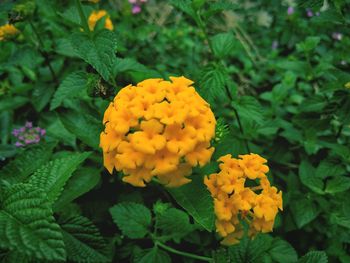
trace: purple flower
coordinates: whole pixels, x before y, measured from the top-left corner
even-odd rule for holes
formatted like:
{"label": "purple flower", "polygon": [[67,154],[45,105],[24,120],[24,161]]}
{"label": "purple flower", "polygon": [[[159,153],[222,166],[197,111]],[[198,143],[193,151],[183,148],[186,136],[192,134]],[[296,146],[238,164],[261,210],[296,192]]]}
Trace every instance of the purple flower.
{"label": "purple flower", "polygon": [[287,14],[290,15],[292,15],[294,12],[294,7],[290,6],[289,6],[287,10]]}
{"label": "purple flower", "polygon": [[275,50],[277,49],[279,44],[277,40],[274,40],[272,43],[271,47],[274,51]]}
{"label": "purple flower", "polygon": [[132,13],[135,14],[137,14],[141,12],[141,7],[138,5],[133,5],[132,9]]}
{"label": "purple flower", "polygon": [[14,129],[12,132],[13,136],[17,138],[18,140],[15,144],[16,147],[23,147],[30,144],[37,143],[43,138],[46,133],[46,130],[39,127],[33,127],[33,126],[32,122],[27,122],[26,121],[25,126],[21,127],[18,129]]}
{"label": "purple flower", "polygon": [[332,38],[339,41],[342,40],[343,35],[341,33],[337,32],[333,32],[332,34]]}
{"label": "purple flower", "polygon": [[311,9],[307,9],[306,12],[307,16],[309,17],[313,17],[313,13]]}

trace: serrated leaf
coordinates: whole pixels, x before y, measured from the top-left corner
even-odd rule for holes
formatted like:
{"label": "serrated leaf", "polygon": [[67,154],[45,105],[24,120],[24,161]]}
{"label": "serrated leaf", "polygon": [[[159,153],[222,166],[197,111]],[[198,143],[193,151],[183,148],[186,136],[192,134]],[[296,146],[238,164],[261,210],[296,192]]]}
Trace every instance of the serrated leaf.
{"label": "serrated leaf", "polygon": [[162,230],[162,235],[166,237],[168,238],[166,239],[173,238],[177,240],[185,236],[190,233],[194,229],[192,224],[190,224],[190,219],[188,215],[184,212],[178,209],[174,208],[169,208],[162,214],[157,216],[157,225],[160,230]]}
{"label": "serrated leaf", "polygon": [[86,263],[111,262],[111,260],[105,255],[106,243],[96,226],[87,218],[79,215],[76,215],[60,219],[60,225],[62,229],[63,239],[66,246],[67,254],[68,259],[75,262]]}
{"label": "serrated leaf", "polygon": [[337,176],[333,178],[332,177],[329,181],[328,179],[325,190],[326,193],[333,194],[343,192],[349,189],[350,187],[350,179],[349,177],[341,176]]}
{"label": "serrated leaf", "polygon": [[149,232],[149,228],[151,224],[151,214],[150,210],[146,207],[144,205],[130,202],[124,202],[114,206],[109,209],[110,213],[114,222],[119,228],[122,232],[122,233],[130,238],[142,238]]}
{"label": "serrated leaf", "polygon": [[215,35],[211,40],[212,46],[214,53],[214,55],[218,57],[219,58],[223,58],[228,55],[232,52],[235,46],[236,42],[236,40],[232,33],[222,33]]}
{"label": "serrated leaf", "polygon": [[101,122],[94,118],[90,115],[84,114],[82,112],[72,111],[67,111],[59,115],[60,119],[67,130],[74,134],[76,137],[86,144],[98,150],[100,132],[102,131],[102,126]]}
{"label": "serrated leaf", "polygon": [[6,180],[10,183],[20,182],[24,180],[37,169],[48,161],[51,157],[52,151],[56,144],[54,142],[49,144],[41,144],[33,146],[25,150],[21,153],[17,155],[15,159],[2,168],[0,172],[0,179]]}
{"label": "serrated leaf", "polygon": [[327,254],[323,251],[311,251],[309,252],[298,260],[297,262],[300,263],[327,263],[328,261]]}
{"label": "serrated leaf", "polygon": [[35,258],[49,260],[65,260],[66,254],[62,235],[59,227],[55,222],[51,208],[44,191],[29,184],[24,184],[20,183],[6,188],[1,195],[0,218],[0,247],[15,251],[19,251],[29,256],[34,256]]}
{"label": "serrated leaf", "polygon": [[112,68],[114,64],[115,56],[116,42],[116,38],[115,34],[111,31],[107,30],[101,30],[96,33],[91,37],[85,33],[80,33],[82,32],[72,34],[71,39],[71,43],[77,54],[81,58],[91,65],[106,81],[110,81],[112,77]]}
{"label": "serrated leaf", "polygon": [[209,65],[202,70],[200,75],[201,77],[199,81],[198,88],[200,93],[209,103],[213,103],[216,98],[219,97],[225,96],[225,87],[227,79],[227,74],[226,70],[222,67],[218,66]]}
{"label": "serrated leaf", "polygon": [[303,160],[300,165],[299,168],[299,177],[302,183],[309,188],[315,192],[319,194],[324,194],[323,187],[324,187],[324,183],[323,182],[320,178],[316,177],[316,171],[314,167],[307,161]]}
{"label": "serrated leaf", "polygon": [[171,263],[171,259],[169,255],[164,251],[158,248],[159,247],[154,247],[154,248],[147,250],[143,250],[137,253],[134,258],[133,262],[138,263]]}
{"label": "serrated leaf", "polygon": [[313,200],[305,199],[300,199],[296,202],[291,203],[291,209],[294,220],[299,228],[301,228],[316,218],[320,212],[320,211],[317,207],[312,201]]}
{"label": "serrated leaf", "polygon": [[[86,73],[81,71],[77,71],[70,74],[64,79],[56,91],[50,105],[50,110],[54,110],[55,109],[61,105],[65,99],[70,98],[74,98],[78,96],[83,92],[85,91],[85,95],[86,93],[86,89],[87,91],[90,87],[95,85],[98,78],[96,75]],[[91,76],[96,80],[94,81],[88,81],[90,75]]]}
{"label": "serrated leaf", "polygon": [[28,102],[29,101],[28,98],[24,97],[16,96],[14,97],[9,97],[1,98],[0,103],[0,112],[4,112],[3,111],[16,109],[22,106]]}
{"label": "serrated leaf", "polygon": [[59,198],[55,203],[53,209],[57,211],[63,208],[68,204],[80,196],[86,193],[96,186],[100,180],[101,177],[98,169],[92,168],[82,168],[77,170],[69,180],[65,186],[63,191]]}
{"label": "serrated leaf", "polygon": [[271,255],[272,259],[280,263],[294,263],[296,262],[298,257],[296,252],[294,248],[286,241],[280,239],[276,239],[272,242],[271,247],[269,254]]}
{"label": "serrated leaf", "polygon": [[208,231],[213,231],[215,217],[214,215],[213,200],[209,192],[206,188],[203,182],[203,177],[200,175],[193,175],[191,183],[184,185],[178,188],[167,189],[179,205],[185,209],[196,221]]}
{"label": "serrated leaf", "polygon": [[264,118],[262,108],[258,100],[253,97],[249,96],[242,96],[237,99],[237,101],[232,101],[232,106],[236,109],[240,117],[246,120],[251,120],[260,124],[262,123]]}
{"label": "serrated leaf", "polygon": [[54,202],[58,197],[63,189],[63,187],[72,174],[77,168],[90,154],[88,151],[84,153],[73,153],[69,155],[62,158],[56,159],[43,166],[36,171],[30,178],[28,182],[33,185],[42,189],[46,192],[49,202]]}

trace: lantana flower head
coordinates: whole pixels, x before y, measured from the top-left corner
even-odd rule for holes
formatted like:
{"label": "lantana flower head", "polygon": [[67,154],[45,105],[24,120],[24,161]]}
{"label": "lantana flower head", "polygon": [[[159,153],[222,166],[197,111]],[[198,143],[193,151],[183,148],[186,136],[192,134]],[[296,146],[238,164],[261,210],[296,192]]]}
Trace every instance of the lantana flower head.
{"label": "lantana flower head", "polygon": [[256,154],[247,154],[245,155],[239,155],[239,159],[234,158],[230,155],[226,155],[219,158],[219,163],[220,172],[212,174],[205,178],[204,182],[211,194],[214,200],[214,208],[216,216],[216,229],[220,236],[223,237],[222,244],[227,245],[237,244],[244,233],[241,221],[244,220],[249,224],[249,235],[254,236],[259,232],[265,233],[272,231],[275,218],[279,210],[283,210],[282,203],[282,192],[278,191],[276,187],[271,186],[266,174],[270,170],[266,164],[267,160]]}
{"label": "lantana flower head", "polygon": [[104,17],[106,17],[105,19],[105,23],[104,27],[109,30],[113,30],[113,24],[108,14],[105,10],[96,10],[98,11],[93,11],[90,15],[88,19],[89,30],[93,31],[95,27],[97,22]]}
{"label": "lantana flower head", "polygon": [[191,181],[185,177],[191,175],[192,167],[205,165],[209,161],[214,150],[210,143],[215,134],[216,121],[208,103],[202,99],[192,86],[192,81],[184,77],[170,77],[170,81],[159,79],[146,79],[135,86],[129,85],[120,90],[105,112],[103,120],[105,128],[100,137],[100,146],[103,150],[104,160],[104,165],[111,174],[115,169],[124,173],[123,181],[136,186],[142,187],[154,177],[157,177],[160,182],[170,187],[178,187]]}
{"label": "lantana flower head", "polygon": [[7,24],[0,26],[0,41],[2,41],[12,37],[18,34],[19,32],[19,31],[14,25],[10,24]]}
{"label": "lantana flower head", "polygon": [[16,137],[17,141],[15,144],[16,147],[23,147],[30,144],[34,144],[39,143],[41,139],[45,136],[46,132],[46,130],[39,127],[33,127],[33,126],[32,122],[26,122],[25,126],[13,130],[12,133],[13,136]]}

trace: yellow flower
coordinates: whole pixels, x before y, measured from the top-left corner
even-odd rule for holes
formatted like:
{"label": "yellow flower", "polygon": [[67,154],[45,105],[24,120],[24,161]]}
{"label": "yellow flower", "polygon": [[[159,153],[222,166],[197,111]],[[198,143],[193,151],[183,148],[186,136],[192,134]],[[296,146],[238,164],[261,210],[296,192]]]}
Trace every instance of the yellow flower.
{"label": "yellow flower", "polygon": [[136,186],[142,187],[154,177],[158,178],[159,182],[170,187],[178,187],[191,181],[188,177],[192,172],[192,167],[203,166],[209,161],[214,150],[209,143],[214,136],[216,121],[208,103],[201,98],[192,86],[192,81],[182,77],[170,77],[171,81],[166,81],[162,79],[146,79],[135,86],[129,85],[119,91],[104,113],[103,122],[105,129],[100,136],[100,146],[103,151],[105,168],[111,173],[115,169],[124,173],[123,181]]}
{"label": "yellow flower", "polygon": [[278,191],[276,187],[271,186],[266,174],[269,170],[266,164],[267,160],[256,154],[239,155],[239,159],[232,158],[229,154],[218,158],[220,171],[210,175],[204,179],[204,183],[212,195],[214,203],[214,209],[216,216],[216,228],[220,236],[224,238],[221,243],[225,245],[231,245],[239,242],[239,240],[243,235],[243,228],[239,219],[244,220],[250,225],[249,231],[249,235],[253,236],[260,232],[266,233],[272,231],[275,218],[279,210],[283,210],[282,203],[282,192]]}
{"label": "yellow flower", "polygon": [[106,29],[113,30],[113,25],[111,20],[109,16],[105,10],[100,10],[96,11],[93,11],[90,15],[88,19],[88,22],[89,28],[92,32],[94,29],[96,24],[101,18],[106,17],[105,21],[105,25],[104,26]]}
{"label": "yellow flower", "polygon": [[2,41],[6,39],[8,39],[18,34],[19,32],[19,31],[14,25],[10,24],[6,24],[2,26],[0,26],[0,41]]}

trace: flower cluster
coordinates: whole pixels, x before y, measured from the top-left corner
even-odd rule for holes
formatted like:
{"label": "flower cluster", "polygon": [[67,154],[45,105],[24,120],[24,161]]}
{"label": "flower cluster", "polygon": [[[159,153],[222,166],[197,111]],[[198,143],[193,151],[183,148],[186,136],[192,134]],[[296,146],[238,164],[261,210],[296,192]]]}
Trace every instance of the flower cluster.
{"label": "flower cluster", "polygon": [[136,14],[140,13],[142,9],[141,6],[143,4],[147,2],[147,0],[129,0],[129,2],[132,6],[132,14]]}
{"label": "flower cluster", "polygon": [[108,14],[105,10],[100,10],[96,11],[93,11],[90,15],[88,19],[89,30],[93,31],[95,27],[97,22],[104,17],[106,17],[105,19],[105,23],[104,27],[109,30],[113,30],[113,28],[114,28],[111,20]]}
{"label": "flower cluster", "polygon": [[220,172],[210,175],[203,180],[209,190],[214,200],[214,206],[216,217],[216,224],[217,232],[224,238],[221,244],[230,245],[237,243],[244,233],[241,221],[244,220],[249,224],[249,235],[254,236],[259,232],[271,232],[278,209],[282,210],[282,192],[271,186],[267,178],[266,174],[269,170],[265,159],[256,154],[248,154],[246,155],[239,155],[239,159],[231,158],[231,155],[226,155],[220,158]]}
{"label": "flower cluster", "polygon": [[190,175],[193,167],[198,165],[203,166],[209,161],[214,150],[210,145],[210,141],[214,137],[216,121],[208,103],[202,99],[192,86],[192,81],[184,77],[170,77],[171,82],[160,79],[147,79],[134,86],[130,85],[121,89],[105,112],[103,121],[106,130],[100,134],[100,146],[103,150],[104,160],[104,165],[111,174],[114,168],[124,173],[123,181],[127,182],[135,186],[143,187],[155,175],[161,183],[171,187],[175,187],[185,184],[191,180],[185,177]]}
{"label": "flower cluster", "polygon": [[19,31],[14,25],[10,24],[6,24],[2,26],[0,26],[0,41],[2,41],[12,37],[18,34],[19,32]]}
{"label": "flower cluster", "polygon": [[34,144],[38,143],[41,139],[46,134],[46,130],[39,127],[33,127],[33,126],[32,122],[26,122],[25,126],[19,128],[12,131],[12,135],[16,137],[18,140],[15,144],[15,146],[19,147],[23,147],[30,144]]}

